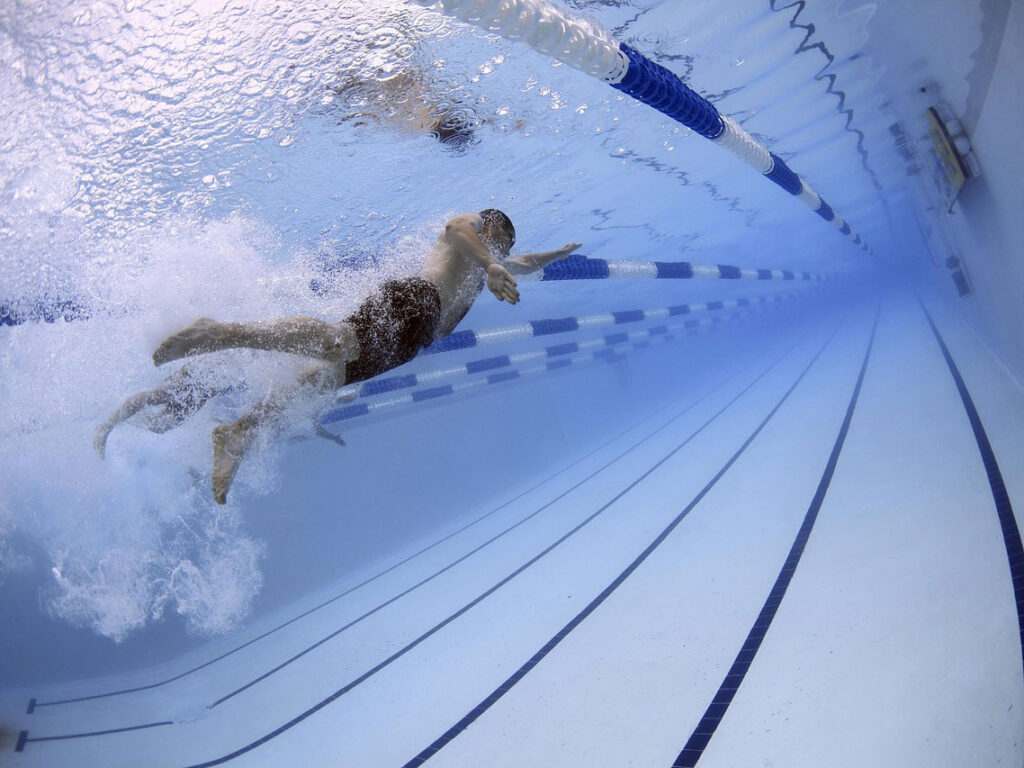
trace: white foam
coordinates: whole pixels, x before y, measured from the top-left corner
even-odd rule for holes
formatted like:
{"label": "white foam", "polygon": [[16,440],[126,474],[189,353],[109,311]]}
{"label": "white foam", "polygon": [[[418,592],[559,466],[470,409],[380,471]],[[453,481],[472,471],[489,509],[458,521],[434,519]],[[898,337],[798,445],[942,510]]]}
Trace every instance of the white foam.
{"label": "white foam", "polygon": [[[163,335],[203,314],[226,320],[260,320],[306,313],[336,320],[357,303],[368,286],[340,281],[326,295],[316,296],[308,288],[308,264],[301,257],[281,264],[270,261],[278,238],[265,225],[237,216],[205,224],[179,220],[124,249],[138,256],[107,270],[85,261],[73,278],[82,296],[93,296],[86,321],[48,323],[30,322],[0,331],[0,388],[4,405],[0,412],[0,552],[16,528],[38,544],[49,560],[32,567],[49,575],[43,601],[53,615],[117,641],[172,611],[183,616],[191,632],[214,633],[228,630],[246,614],[261,586],[260,560],[263,544],[249,536],[235,499],[273,491],[279,483],[280,435],[265,434],[241,469],[226,508],[214,504],[210,492],[210,432],[219,420],[235,419],[275,387],[289,385],[305,361],[293,356],[233,350],[196,358],[190,364],[203,384],[220,388],[243,381],[248,389],[220,397],[179,428],[157,435],[132,423],[120,425],[109,436],[105,461],[93,449],[93,431],[127,394],[158,385],[177,365],[154,368],[149,355]],[[378,268],[360,268],[365,284],[376,283],[385,274],[409,269],[407,251],[401,247],[385,253]],[[301,420],[315,404],[298,404],[294,417]]]}

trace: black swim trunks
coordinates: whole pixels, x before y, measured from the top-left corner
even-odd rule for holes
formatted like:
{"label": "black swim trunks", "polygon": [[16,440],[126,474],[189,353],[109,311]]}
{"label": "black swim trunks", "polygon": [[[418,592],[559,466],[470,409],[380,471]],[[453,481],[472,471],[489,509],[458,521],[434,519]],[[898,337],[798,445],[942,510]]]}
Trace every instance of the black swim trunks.
{"label": "black swim trunks", "polygon": [[360,348],[360,357],[346,364],[345,375],[346,383],[363,381],[411,360],[421,349],[434,342],[441,316],[441,301],[436,287],[424,278],[413,277],[385,282],[351,315],[343,321],[353,326]]}

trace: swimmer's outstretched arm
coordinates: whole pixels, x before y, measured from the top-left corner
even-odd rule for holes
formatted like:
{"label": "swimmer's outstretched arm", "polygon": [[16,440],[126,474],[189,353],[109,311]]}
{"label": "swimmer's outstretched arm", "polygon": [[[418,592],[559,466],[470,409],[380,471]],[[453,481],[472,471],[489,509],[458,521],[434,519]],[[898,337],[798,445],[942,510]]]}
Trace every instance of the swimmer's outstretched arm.
{"label": "swimmer's outstretched arm", "polygon": [[166,388],[159,387],[153,389],[140,392],[127,398],[113,414],[97,428],[94,437],[94,446],[100,457],[105,458],[105,446],[110,433],[117,425],[130,418],[144,408],[149,406],[164,405],[168,403],[170,396]]}
{"label": "swimmer's outstretched arm", "polygon": [[510,274],[515,275],[528,274],[542,269],[550,263],[564,258],[582,246],[580,243],[569,243],[561,248],[551,251],[527,254],[507,259],[503,263]]}

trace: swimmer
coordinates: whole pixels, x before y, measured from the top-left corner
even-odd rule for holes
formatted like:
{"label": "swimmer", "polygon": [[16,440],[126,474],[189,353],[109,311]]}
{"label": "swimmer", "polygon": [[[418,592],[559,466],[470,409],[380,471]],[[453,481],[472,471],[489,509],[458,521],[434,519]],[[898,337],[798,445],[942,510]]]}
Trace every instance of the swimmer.
{"label": "swimmer", "polygon": [[475,213],[464,213],[450,219],[429,252],[424,266],[417,276],[384,282],[354,313],[335,325],[310,317],[293,317],[269,323],[221,323],[204,317],[169,337],[152,354],[156,366],[187,356],[238,347],[301,354],[319,360],[302,371],[295,385],[274,390],[265,400],[235,422],[214,428],[212,436],[214,452],[212,486],[214,500],[223,505],[240,463],[256,437],[257,429],[283,412],[295,399],[334,391],[345,384],[362,381],[408,362],[423,348],[454,331],[485,285],[498,300],[516,304],[520,297],[513,275],[534,272],[580,248],[579,243],[570,243],[557,250],[508,258],[515,239],[515,229],[507,216],[494,208]]}

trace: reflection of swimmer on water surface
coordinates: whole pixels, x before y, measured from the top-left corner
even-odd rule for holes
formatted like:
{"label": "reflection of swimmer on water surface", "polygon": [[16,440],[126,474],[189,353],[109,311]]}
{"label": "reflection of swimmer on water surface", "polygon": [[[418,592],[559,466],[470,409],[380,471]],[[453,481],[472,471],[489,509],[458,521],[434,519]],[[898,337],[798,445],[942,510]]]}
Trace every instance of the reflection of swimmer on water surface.
{"label": "reflection of swimmer on water surface", "polygon": [[335,92],[346,108],[357,110],[342,117],[340,123],[354,126],[397,131],[413,135],[430,134],[448,149],[463,150],[478,141],[475,132],[479,122],[473,111],[457,104],[443,104],[436,98],[420,75],[410,72],[401,72],[384,79],[370,79],[352,81],[336,88]]}
{"label": "reflection of swimmer on water surface", "polygon": [[[340,118],[342,124],[403,132],[412,135],[429,134],[447,149],[460,152],[479,142],[478,129],[491,121],[479,117],[472,108],[458,102],[441,99],[419,73],[412,72],[400,72],[385,79],[369,79],[354,81],[336,88],[335,92],[342,100],[346,107],[357,110]],[[522,127],[521,121],[514,125],[515,131]]]}

